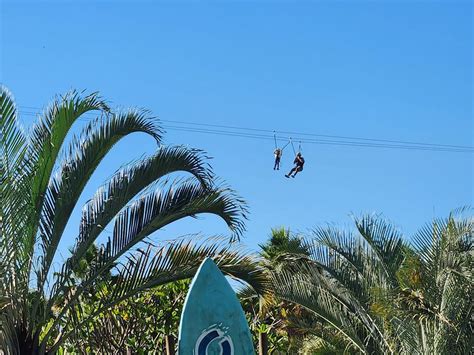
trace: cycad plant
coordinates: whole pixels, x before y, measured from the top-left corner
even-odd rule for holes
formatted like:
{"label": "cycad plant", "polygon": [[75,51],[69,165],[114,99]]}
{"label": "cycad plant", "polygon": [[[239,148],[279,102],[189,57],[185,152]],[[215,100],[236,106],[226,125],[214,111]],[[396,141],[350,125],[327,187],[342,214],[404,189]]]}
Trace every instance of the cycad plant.
{"label": "cycad plant", "polygon": [[[243,290],[240,294],[251,328],[258,337],[255,341],[258,345],[260,355],[273,354],[295,354],[302,346],[304,338],[312,332],[312,328],[317,326],[322,322],[310,312],[301,306],[282,300],[277,297],[268,297],[264,299],[255,294],[254,290]],[[278,270],[286,264],[288,256],[310,256],[310,251],[304,241],[298,234],[291,232],[289,228],[280,227],[272,229],[267,241],[259,246],[262,266],[270,273]]]}
{"label": "cycad plant", "polygon": [[312,237],[306,240],[311,252],[310,256],[288,256],[284,268],[274,273],[274,284],[280,297],[304,306],[326,321],[326,325],[337,332],[337,338],[331,337],[332,332],[318,334],[326,344],[331,344],[336,338],[339,346],[341,338],[345,341],[347,353],[380,354],[467,354],[473,347],[473,249],[474,219],[455,212],[446,219],[433,221],[409,240],[404,240],[399,232],[389,223],[379,217],[367,216],[355,220],[357,233],[343,231],[332,227],[316,229]]}
{"label": "cycad plant", "polygon": [[[28,134],[21,128],[17,119],[17,108],[9,91],[3,86],[0,90],[0,172],[1,176],[0,235],[0,349],[9,354],[31,354],[54,353],[72,334],[70,323],[77,328],[84,326],[103,310],[147,288],[192,276],[203,257],[219,255],[219,264],[224,271],[249,283],[260,293],[264,286],[264,279],[256,262],[228,249],[209,246],[204,250],[198,245],[178,243],[170,246],[141,248],[143,240],[159,229],[179,219],[203,213],[216,214],[226,222],[234,238],[238,238],[244,229],[245,203],[228,188],[216,186],[213,174],[202,152],[180,146],[164,148],[159,147],[163,132],[155,119],[142,109],[113,112],[97,93],[85,96],[74,91],[55,99],[34,124]],[[71,254],[58,270],[52,270],[53,261],[57,260],[58,246],[64,235],[65,227],[87,182],[102,160],[117,142],[134,132],[142,132],[154,138],[159,145],[155,153],[118,170],[85,204]],[[108,225],[112,226],[112,234],[99,246],[87,272],[78,280],[73,273],[81,268],[81,262]],[[100,304],[85,317],[80,301],[102,291]],[[79,135],[68,135],[72,126],[82,115],[96,113],[98,117],[86,124]],[[178,171],[189,174],[189,179],[159,185],[165,176]]]}
{"label": "cycad plant", "polygon": [[420,230],[413,238],[412,244],[414,252],[407,255],[405,264],[399,274],[400,290],[396,298],[395,314],[399,313],[402,321],[411,320],[412,326],[416,333],[416,344],[421,354],[466,354],[474,351],[474,217],[470,216],[462,218],[463,213],[471,210],[464,208],[454,212],[445,220],[437,219]]}
{"label": "cycad plant", "polygon": [[298,255],[300,254],[305,255],[309,255],[309,250],[301,237],[291,232],[289,228],[280,227],[278,228],[272,228],[267,242],[259,245],[261,250],[260,254],[268,265],[269,268],[276,268],[284,255],[289,254]]}

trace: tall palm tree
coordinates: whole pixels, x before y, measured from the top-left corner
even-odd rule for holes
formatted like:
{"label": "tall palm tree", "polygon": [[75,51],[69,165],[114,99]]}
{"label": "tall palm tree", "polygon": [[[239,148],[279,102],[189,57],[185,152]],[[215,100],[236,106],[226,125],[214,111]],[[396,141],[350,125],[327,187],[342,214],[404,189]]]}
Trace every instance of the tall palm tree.
{"label": "tall palm tree", "polygon": [[[214,184],[214,176],[202,152],[180,146],[157,149],[154,154],[120,169],[93,195],[83,208],[78,232],[70,255],[59,270],[51,270],[67,223],[87,182],[102,160],[116,143],[131,133],[140,132],[147,134],[160,143],[163,133],[157,121],[150,117],[148,111],[132,109],[114,113],[97,93],[85,96],[74,91],[55,99],[39,118],[27,135],[17,121],[17,109],[12,96],[6,88],[0,87],[0,172],[1,176],[0,235],[0,349],[9,354],[20,353],[24,354],[53,353],[72,335],[64,325],[73,323],[78,327],[85,325],[103,310],[147,288],[192,276],[203,257],[219,255],[218,261],[222,269],[232,276],[245,280],[260,293],[265,288],[264,279],[256,262],[225,248],[209,246],[204,250],[197,245],[179,243],[170,246],[141,248],[141,242],[157,230],[177,220],[202,213],[209,213],[222,217],[232,232],[232,238],[238,239],[243,231],[246,211],[245,203],[231,190]],[[112,235],[100,246],[91,266],[78,282],[72,278],[80,263],[109,224],[113,226]],[[82,316],[80,300],[107,289],[107,295],[101,295],[101,302],[89,316]],[[67,137],[73,124],[86,113],[97,113],[97,118],[89,122],[78,136]],[[188,173],[189,179],[160,184],[167,175],[178,171]]]}
{"label": "tall palm tree", "polygon": [[[437,220],[425,227],[409,241],[404,241],[400,233],[387,222],[379,218],[367,216],[355,220],[357,234],[332,228],[317,228],[307,242],[311,252],[310,257],[300,256],[289,257],[283,270],[274,274],[274,284],[280,297],[304,306],[323,319],[346,340],[347,351],[368,354],[444,354],[448,353],[463,354],[469,352],[473,344],[473,306],[474,282],[472,273],[473,267],[473,247],[474,221],[472,217],[465,218],[454,212],[446,220]],[[333,339],[320,334],[324,341],[330,344]]]}
{"label": "tall palm tree", "polygon": [[395,314],[400,314],[403,321],[410,318],[416,331],[417,339],[417,344],[422,354],[466,354],[474,350],[474,220],[473,216],[461,217],[469,208],[464,208],[454,211],[447,219],[437,219],[420,230],[413,238],[412,246],[414,253],[407,254],[405,266],[399,274],[400,290],[397,295]]}
{"label": "tall palm tree", "polygon": [[260,244],[259,246],[261,250],[260,254],[267,263],[273,264],[274,268],[282,256],[286,254],[296,254],[309,255],[309,251],[304,242],[303,239],[291,232],[289,228],[280,227],[278,228],[272,228],[269,238],[264,244]]}
{"label": "tall palm tree", "polygon": [[[276,297],[267,297],[263,299],[252,290],[243,290],[239,296],[245,301],[244,306],[250,320],[251,329],[258,334],[259,355],[295,353],[299,347],[308,327],[308,323],[314,324],[315,316],[299,305],[292,304]],[[309,256],[309,250],[300,236],[283,227],[272,228],[267,241],[259,246],[262,265],[269,273],[285,264],[287,255],[302,255]]]}

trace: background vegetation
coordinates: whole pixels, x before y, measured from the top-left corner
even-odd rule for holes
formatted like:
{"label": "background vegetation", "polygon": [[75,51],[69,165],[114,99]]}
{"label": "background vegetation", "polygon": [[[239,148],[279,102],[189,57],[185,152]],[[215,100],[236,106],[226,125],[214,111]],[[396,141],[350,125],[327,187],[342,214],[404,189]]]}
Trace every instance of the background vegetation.
{"label": "background vegetation", "polygon": [[[474,219],[470,208],[455,210],[446,218],[431,221],[407,239],[388,221],[372,215],[354,218],[354,230],[343,230],[333,227],[318,227],[303,236],[284,228],[273,229],[267,241],[256,255],[241,249],[238,242],[245,229],[246,204],[234,191],[217,181],[203,152],[181,146],[161,148],[162,131],[159,123],[142,110],[113,111],[98,94],[83,95],[71,92],[53,101],[28,133],[19,126],[15,102],[6,88],[0,88],[0,172],[1,176],[0,235],[0,350],[7,354],[81,353],[175,353],[180,314],[189,283],[201,261],[210,256],[225,274],[241,284],[238,293],[254,336],[255,347],[262,354],[468,354],[474,347],[473,326],[473,245]],[[80,226],[68,256],[57,270],[52,268],[67,223],[89,178],[115,143],[133,132],[148,134],[157,141],[156,153],[121,168],[83,205]],[[231,232],[228,238],[183,238],[165,242],[153,239],[154,232],[178,220],[208,212],[224,220]],[[84,113],[97,112],[97,119],[88,123],[78,136],[69,134],[72,126]]]}

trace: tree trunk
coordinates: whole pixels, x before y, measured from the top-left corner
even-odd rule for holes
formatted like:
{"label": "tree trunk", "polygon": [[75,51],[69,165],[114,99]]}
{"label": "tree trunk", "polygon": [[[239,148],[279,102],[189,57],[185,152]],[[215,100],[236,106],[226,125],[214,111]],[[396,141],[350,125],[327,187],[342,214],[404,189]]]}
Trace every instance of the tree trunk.
{"label": "tree trunk", "polygon": [[36,338],[27,332],[26,329],[23,329],[18,332],[19,354],[22,355],[34,355],[39,354],[40,350],[38,342],[38,338]]}
{"label": "tree trunk", "polygon": [[166,355],[175,355],[175,340],[173,336],[174,335],[167,335],[166,334],[165,339]]}
{"label": "tree trunk", "polygon": [[266,333],[260,332],[259,335],[259,355],[267,355],[268,353],[268,334]]}

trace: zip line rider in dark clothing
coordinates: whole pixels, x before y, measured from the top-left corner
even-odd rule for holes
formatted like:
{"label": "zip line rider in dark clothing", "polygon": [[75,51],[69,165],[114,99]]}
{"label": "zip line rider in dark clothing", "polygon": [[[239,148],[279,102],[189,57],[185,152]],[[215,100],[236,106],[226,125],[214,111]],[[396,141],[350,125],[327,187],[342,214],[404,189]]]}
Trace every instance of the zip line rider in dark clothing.
{"label": "zip line rider in dark clothing", "polygon": [[294,166],[291,170],[285,177],[289,178],[290,176],[294,178],[298,172],[304,171],[303,170],[303,168],[305,161],[301,153],[299,151],[296,156],[294,161],[295,167]]}

